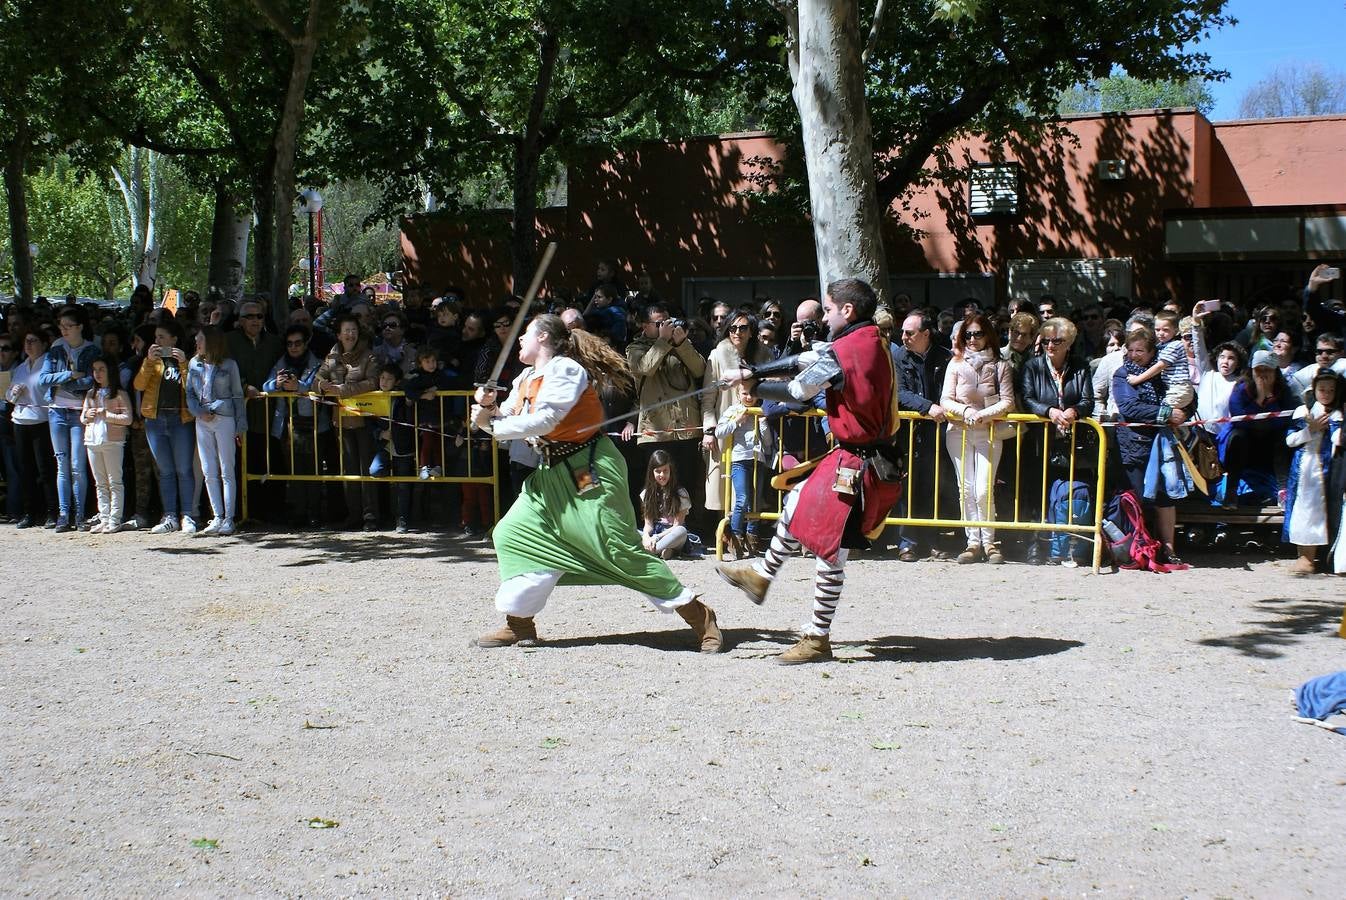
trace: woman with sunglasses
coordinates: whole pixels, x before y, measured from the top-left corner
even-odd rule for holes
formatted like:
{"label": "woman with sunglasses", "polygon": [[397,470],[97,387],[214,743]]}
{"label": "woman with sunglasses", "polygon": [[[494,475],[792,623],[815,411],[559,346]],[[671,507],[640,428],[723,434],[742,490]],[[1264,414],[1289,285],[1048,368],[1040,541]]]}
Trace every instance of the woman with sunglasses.
{"label": "woman with sunglasses", "polygon": [[405,339],[408,322],[405,316],[399,311],[394,310],[386,312],[380,317],[381,329],[373,353],[380,366],[393,365],[401,369],[404,377],[411,374],[416,368],[417,355],[415,346]]}
{"label": "woman with sunglasses", "polygon": [[[705,485],[705,504],[707,509],[720,513],[724,508],[724,481],[729,474],[722,466],[722,450],[715,436],[716,426],[725,412],[735,401],[734,392],[709,389],[727,373],[738,371],[744,365],[755,366],[771,360],[770,350],[761,343],[758,333],[759,321],[746,310],[737,310],[728,314],[718,336],[718,342],[709,355],[702,385],[708,388],[701,396],[702,446],[707,455],[707,473]],[[748,550],[755,556],[758,536],[755,526],[749,534],[735,536],[746,541]]]}
{"label": "woman with sunglasses", "polygon": [[1257,310],[1251,322],[1235,339],[1246,348],[1250,357],[1256,352],[1264,350],[1270,351],[1276,334],[1281,326],[1281,313],[1275,306],[1267,305]]}
{"label": "woman with sunglasses", "polygon": [[[1049,419],[1050,424],[1025,428],[1020,441],[1019,494],[1021,501],[1019,519],[1040,518],[1055,522],[1052,509],[1042,510],[1041,460],[1048,460],[1048,497],[1058,494],[1053,481],[1070,480],[1084,484],[1086,493],[1097,469],[1098,444],[1092,428],[1075,426],[1094,412],[1093,386],[1089,366],[1073,351],[1077,335],[1076,325],[1068,319],[1059,316],[1042,323],[1039,341],[1045,353],[1027,361],[1017,377],[1018,396],[1024,412]],[[1046,551],[1047,534],[1040,533],[1029,538],[1026,561],[1030,565],[1069,563],[1072,556],[1065,551],[1070,542],[1063,534],[1053,538],[1050,555]],[[1067,491],[1069,504],[1073,506],[1078,489],[1074,484]],[[1076,544],[1074,562],[1084,562],[1082,544]]]}
{"label": "woman with sunglasses", "polygon": [[[999,462],[1003,444],[992,433],[992,420],[1014,411],[1013,373],[1010,364],[1003,359],[989,318],[983,313],[970,313],[955,336],[953,357],[946,371],[940,404],[949,415],[947,446],[959,484],[962,510],[964,519],[988,522],[994,520],[993,475]],[[956,559],[961,565],[986,561],[1000,565],[1005,561],[991,528],[967,527],[967,547]]]}

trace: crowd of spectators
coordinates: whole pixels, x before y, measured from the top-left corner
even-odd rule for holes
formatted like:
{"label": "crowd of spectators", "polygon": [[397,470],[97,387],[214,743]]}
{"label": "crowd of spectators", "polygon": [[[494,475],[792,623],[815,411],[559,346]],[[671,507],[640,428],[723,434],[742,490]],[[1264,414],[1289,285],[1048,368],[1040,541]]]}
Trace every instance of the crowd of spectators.
{"label": "crowd of spectators", "polygon": [[[249,520],[272,528],[437,529],[477,536],[490,527],[496,512],[489,483],[435,483],[446,476],[498,477],[506,505],[539,459],[524,441],[500,446],[465,427],[465,403],[438,392],[466,390],[488,378],[522,301],[512,296],[490,307],[456,289],[409,288],[394,302],[384,302],[350,276],[330,303],[292,297],[283,316],[262,296],[235,303],[187,291],[175,312],[155,305],[146,288],[121,309],[47,301],[7,308],[0,336],[0,448],[7,494],[1,520],[22,528],[229,535],[239,526],[239,469],[288,477],[248,485]],[[1089,548],[1045,529],[1001,540],[997,520],[1071,521],[1095,503],[1096,431],[1072,426],[1089,417],[1108,423],[1108,484],[1136,491],[1170,557],[1177,554],[1175,503],[1194,493],[1190,478],[1172,468],[1174,445],[1198,418],[1228,474],[1209,485],[1211,502],[1222,507],[1286,503],[1296,422],[1288,414],[1312,402],[1315,386],[1342,373],[1346,308],[1325,298],[1336,272],[1320,265],[1301,292],[1249,310],[1230,302],[1038,297],[995,308],[970,299],[943,310],[922,307],[898,293],[876,318],[891,344],[901,407],[927,417],[908,426],[910,485],[895,515],[976,521],[958,537],[933,526],[903,526],[890,536],[901,561],[956,558],[961,563],[1077,564]],[[629,290],[616,263],[604,261],[587,290],[556,291],[535,304],[624,351],[637,385],[635,397],[600,385],[608,417],[639,410],[613,431],[632,472],[633,505],[675,484],[671,499],[641,517],[659,553],[675,552],[659,530],[709,536],[724,517],[731,551],[756,554],[759,534],[747,511],[770,502],[768,476],[824,447],[826,418],[788,416],[822,404],[765,404],[762,419],[744,413],[757,402],[751,392],[699,391],[742,362],[754,364],[801,352],[825,337],[818,298],[733,304],[706,297],[691,310],[658,297],[653,277],[642,271]],[[353,415],[353,399],[387,392],[389,402]],[[512,346],[499,379],[506,386],[522,367]],[[1038,427],[1014,426],[1004,418],[1018,411],[1047,420]],[[326,476],[398,476],[396,485]],[[1227,421],[1253,412],[1288,415]]]}

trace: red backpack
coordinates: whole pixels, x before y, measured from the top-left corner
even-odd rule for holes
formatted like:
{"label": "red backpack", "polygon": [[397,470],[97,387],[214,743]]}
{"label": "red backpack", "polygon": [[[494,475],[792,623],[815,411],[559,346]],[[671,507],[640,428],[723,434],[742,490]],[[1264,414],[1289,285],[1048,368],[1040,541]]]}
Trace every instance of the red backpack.
{"label": "red backpack", "polygon": [[1103,524],[1104,530],[1108,537],[1108,546],[1114,565],[1123,569],[1134,569],[1162,573],[1185,570],[1189,567],[1185,564],[1175,564],[1167,562],[1167,553],[1163,545],[1148,532],[1139,500],[1133,490],[1124,490],[1115,494],[1106,507]]}

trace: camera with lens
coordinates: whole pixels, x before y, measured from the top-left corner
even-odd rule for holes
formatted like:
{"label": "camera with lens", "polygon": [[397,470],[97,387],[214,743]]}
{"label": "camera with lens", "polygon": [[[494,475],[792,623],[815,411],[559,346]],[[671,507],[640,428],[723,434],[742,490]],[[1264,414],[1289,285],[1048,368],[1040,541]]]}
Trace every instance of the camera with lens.
{"label": "camera with lens", "polygon": [[687,319],[683,318],[674,318],[667,321],[672,329],[681,329],[685,331],[689,331],[689,323]]}
{"label": "camera with lens", "polygon": [[801,341],[806,345],[810,345],[815,342],[825,340],[824,324],[816,320],[809,319],[800,323],[800,327]]}

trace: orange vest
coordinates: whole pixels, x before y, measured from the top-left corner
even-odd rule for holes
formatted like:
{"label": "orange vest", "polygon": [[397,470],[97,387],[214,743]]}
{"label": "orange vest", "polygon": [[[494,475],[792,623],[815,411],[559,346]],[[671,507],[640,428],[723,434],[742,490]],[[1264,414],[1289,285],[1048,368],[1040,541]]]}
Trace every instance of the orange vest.
{"label": "orange vest", "polygon": [[[603,408],[595,390],[590,383],[584,389],[578,401],[557,426],[542,439],[550,442],[579,443],[593,439],[598,434],[594,427],[603,420]],[[538,376],[532,376],[525,385],[523,392],[523,410],[532,410],[545,378]]]}

